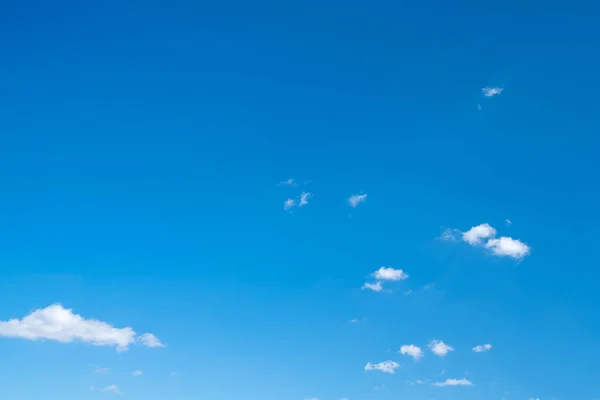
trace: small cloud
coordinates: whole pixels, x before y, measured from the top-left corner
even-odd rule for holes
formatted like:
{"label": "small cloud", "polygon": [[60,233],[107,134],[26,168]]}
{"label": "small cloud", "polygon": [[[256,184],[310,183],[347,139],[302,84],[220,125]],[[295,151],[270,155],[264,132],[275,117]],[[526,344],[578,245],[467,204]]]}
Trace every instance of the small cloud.
{"label": "small cloud", "polygon": [[357,319],[355,318],[350,320],[349,319],[348,323],[353,324],[358,324],[360,321]]}
{"label": "small cloud", "polygon": [[529,400],[540,400],[540,398],[538,398],[530,397]]}
{"label": "small cloud", "polygon": [[377,391],[379,391],[387,389],[386,385],[377,385],[373,388]]}
{"label": "small cloud", "polygon": [[311,196],[311,193],[307,192],[302,192],[300,196],[300,198],[298,206],[301,207],[307,204],[308,204],[308,198],[312,197]]}
{"label": "small cloud", "polygon": [[445,375],[447,372],[446,368],[445,370],[444,368],[440,373],[440,375]]}
{"label": "small cloud", "polygon": [[411,345],[402,345],[400,349],[400,353],[404,355],[407,355],[411,357],[416,361],[419,361],[421,357],[422,358],[424,354],[421,348],[413,344],[409,344]]}
{"label": "small cloud", "polygon": [[431,283],[424,285],[424,287],[422,287],[426,290],[433,288],[435,284],[435,282],[431,282]]}
{"label": "small cloud", "polygon": [[506,256],[511,257],[516,259],[520,259],[524,257],[530,253],[530,247],[526,244],[517,239],[513,239],[510,237],[501,237],[497,239],[491,239],[486,243],[485,247],[491,250],[494,255],[501,256]]}
{"label": "small cloud", "polygon": [[498,87],[485,87],[483,88],[482,89],[483,95],[486,97],[492,97],[500,94],[503,92],[504,88]]}
{"label": "small cloud", "polygon": [[490,351],[492,349],[492,345],[490,344],[485,344],[483,345],[478,345],[472,348],[472,351],[478,353]]}
{"label": "small cloud", "polygon": [[449,386],[473,386],[473,383],[468,380],[464,378],[462,379],[446,379],[446,380],[442,382],[438,382],[431,384],[434,386],[442,387]]}
{"label": "small cloud", "polygon": [[404,280],[410,276],[401,269],[398,269],[382,267],[376,271],[372,274],[375,279],[382,280],[389,280],[393,281]]}
{"label": "small cloud", "polygon": [[366,371],[378,370],[384,373],[393,374],[395,373],[395,370],[399,368],[399,364],[393,361],[386,361],[379,363],[375,364],[371,363],[367,363],[364,369]]}
{"label": "small cloud", "polygon": [[303,400],[319,400],[319,399],[315,397],[310,397],[312,398],[306,398]]}
{"label": "small cloud", "polygon": [[457,234],[461,232],[456,229],[446,228],[445,228],[440,236],[440,239],[446,241],[456,241],[457,239]]}
{"label": "small cloud", "polygon": [[365,202],[367,198],[367,194],[356,194],[358,195],[353,195],[348,198],[348,203],[350,207],[355,208],[360,204]]}
{"label": "small cloud", "polygon": [[477,104],[477,108],[479,112],[480,110],[481,112],[482,108],[481,104]]}
{"label": "small cloud", "polygon": [[110,368],[97,368],[95,371],[96,373],[101,374],[108,374],[110,372]]}
{"label": "small cloud", "polygon": [[454,351],[454,347],[453,349],[450,345],[445,344],[443,341],[439,340],[432,340],[428,345],[432,353],[436,355],[441,357],[446,356],[449,352]]}
{"label": "small cloud", "polygon": [[137,338],[141,341],[144,346],[152,348],[159,347],[165,347],[165,345],[153,334],[149,333],[145,333]]}
{"label": "small cloud", "polygon": [[132,375],[135,376],[140,376],[144,373],[140,370],[136,370],[132,372]]}
{"label": "small cloud", "polygon": [[117,394],[121,393],[117,385],[110,385],[104,388],[96,388],[93,386],[92,386],[88,389],[91,391],[110,392]]}
{"label": "small cloud", "polygon": [[473,227],[468,231],[463,233],[462,237],[464,241],[472,245],[477,245],[482,243],[482,239],[486,239],[492,237],[496,235],[496,230],[488,224],[484,223]]}
{"label": "small cloud", "polygon": [[508,219],[505,220],[507,226],[511,226],[512,225],[512,221]]}
{"label": "small cloud", "polygon": [[296,181],[294,179],[290,178],[289,179],[281,182],[279,182],[277,186],[296,186]]}
{"label": "small cloud", "polygon": [[177,372],[171,372],[170,375],[172,376],[176,376],[177,374]]}
{"label": "small cloud", "polygon": [[377,283],[372,284],[367,282],[363,285],[362,289],[365,290],[367,289],[370,290],[377,292],[381,292],[383,290],[382,283],[379,281],[375,282]]}
{"label": "small cloud", "polygon": [[411,290],[413,289],[410,289],[405,292],[404,293],[405,296],[407,296],[411,295],[413,291]]}
{"label": "small cloud", "polygon": [[295,200],[289,198],[285,201],[284,202],[284,210],[287,211],[294,207],[296,204]]}

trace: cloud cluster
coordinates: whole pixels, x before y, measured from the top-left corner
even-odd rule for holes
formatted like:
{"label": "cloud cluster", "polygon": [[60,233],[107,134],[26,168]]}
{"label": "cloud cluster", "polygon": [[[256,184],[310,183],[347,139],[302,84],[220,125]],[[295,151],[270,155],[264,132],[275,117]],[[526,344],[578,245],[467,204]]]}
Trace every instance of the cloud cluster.
{"label": "cloud cluster", "polygon": [[410,276],[401,269],[396,269],[389,267],[382,267],[370,275],[377,280],[375,283],[371,283],[367,282],[363,285],[362,290],[367,289],[378,292],[383,291],[382,281],[398,281],[407,279]]}
{"label": "cloud cluster", "polygon": [[[528,245],[517,239],[511,237],[503,236],[496,238],[497,233],[496,229],[486,222],[480,225],[474,226],[465,232],[460,232],[462,240],[470,245],[478,247],[482,247],[490,251],[492,255],[503,257],[510,257],[516,259],[522,259],[530,253],[531,249]],[[455,241],[458,231],[454,229],[446,229],[442,234],[441,239],[448,241]]]}
{"label": "cloud cluster", "polygon": [[371,371],[376,370],[380,371],[384,373],[393,374],[395,373],[395,370],[399,368],[399,364],[397,362],[391,361],[387,360],[389,361],[385,361],[375,364],[368,362],[364,368],[365,371]]}
{"label": "cloud cluster", "polygon": [[472,351],[478,353],[490,351],[492,349],[492,345],[490,344],[485,344],[483,345],[478,345],[472,348]]}
{"label": "cloud cluster", "polygon": [[132,327],[116,328],[105,322],[93,319],[87,319],[75,313],[70,309],[65,309],[61,304],[54,304],[42,309],[37,310],[21,319],[13,319],[6,321],[0,321],[0,337],[19,338],[30,340],[53,340],[63,343],[68,343],[76,341],[88,343],[97,346],[114,346],[119,351],[126,351],[128,347],[139,339],[144,346],[151,347],[163,347],[162,343],[152,334],[147,333],[138,337]]}

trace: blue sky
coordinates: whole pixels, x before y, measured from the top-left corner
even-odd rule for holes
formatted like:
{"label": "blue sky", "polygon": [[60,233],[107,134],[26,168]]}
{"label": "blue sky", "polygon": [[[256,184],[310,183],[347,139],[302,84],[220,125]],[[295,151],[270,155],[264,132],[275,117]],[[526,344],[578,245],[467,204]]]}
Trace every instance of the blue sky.
{"label": "blue sky", "polygon": [[496,1],[492,2],[376,2],[337,1],[269,2],[109,1],[95,2],[0,1],[0,222],[0,397],[8,399],[138,399],[383,400],[394,399],[459,400],[599,399],[598,344],[600,333],[597,250],[600,191],[598,183],[600,60],[597,55],[599,7],[591,2]]}

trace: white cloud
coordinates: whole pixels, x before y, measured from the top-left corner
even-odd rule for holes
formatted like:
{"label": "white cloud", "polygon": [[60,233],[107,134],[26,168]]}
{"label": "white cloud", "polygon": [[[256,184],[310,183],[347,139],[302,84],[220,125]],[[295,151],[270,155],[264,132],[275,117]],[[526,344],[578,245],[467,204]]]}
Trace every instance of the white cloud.
{"label": "white cloud", "polygon": [[478,345],[472,348],[472,351],[475,352],[479,353],[489,351],[492,349],[492,345],[490,344],[486,344],[482,345]]}
{"label": "white cloud", "polygon": [[457,229],[445,228],[439,238],[445,241],[457,241],[456,234],[460,232]]}
{"label": "white cloud", "polygon": [[110,372],[110,368],[98,368],[94,371],[97,373],[102,374],[108,374]]}
{"label": "white cloud", "polygon": [[380,292],[383,290],[382,283],[379,281],[377,281],[377,282],[373,284],[366,282],[363,286],[362,288],[363,290],[368,289],[376,292]]}
{"label": "white cloud", "polygon": [[90,387],[90,391],[96,391],[111,392],[116,394],[121,393],[117,385],[111,385],[104,388],[95,388],[94,386]]}
{"label": "white cloud", "polygon": [[443,341],[439,340],[432,340],[428,345],[428,346],[433,353],[438,356],[442,357],[446,355],[451,351],[454,351],[454,347],[453,349],[450,345],[445,344]]}
{"label": "white cloud", "polygon": [[414,344],[409,344],[411,345],[402,345],[400,349],[401,354],[410,356],[416,361],[418,361],[424,355],[422,349]]}
{"label": "white cloud", "polygon": [[355,324],[359,323],[360,321],[357,319],[355,318],[350,320],[349,319],[348,323]]}
{"label": "white cloud", "polygon": [[379,280],[388,280],[395,281],[407,279],[409,277],[402,269],[398,269],[382,267],[373,273],[373,277]]}
{"label": "white cloud", "polygon": [[20,319],[14,319],[0,322],[0,337],[22,338],[29,340],[37,340],[42,339],[53,340],[63,343],[69,343],[75,341],[79,341],[98,346],[115,346],[118,351],[125,351],[135,340],[135,333],[131,327],[116,328],[105,322],[92,319],[86,319],[79,315],[73,313],[72,309],[65,309],[61,304],[54,304],[43,309],[39,309]]}
{"label": "white cloud", "polygon": [[132,375],[135,376],[140,376],[144,373],[140,370],[136,370],[132,372]]}
{"label": "white cloud", "polygon": [[424,289],[427,290],[433,288],[435,284],[435,282],[434,282],[424,285]]}
{"label": "white cloud", "polygon": [[412,289],[407,290],[404,294],[406,296],[408,296],[412,294]]}
{"label": "white cloud", "polygon": [[508,226],[512,225],[512,221],[508,219],[506,219],[506,221],[505,221],[507,226]]}
{"label": "white cloud", "polygon": [[538,398],[530,397],[529,400],[540,400],[540,398]]}
{"label": "white cloud", "polygon": [[284,202],[284,210],[288,211],[289,210],[295,206],[296,204],[295,200],[289,198],[285,201]]}
{"label": "white cloud", "polygon": [[278,186],[296,186],[296,183],[294,179],[290,178],[288,180],[284,181],[278,183]]}
{"label": "white cloud", "polygon": [[367,197],[367,194],[361,194],[357,195],[353,195],[349,197],[347,201],[350,207],[355,208],[360,204],[366,201]]}
{"label": "white cloud", "polygon": [[311,197],[311,193],[307,192],[302,192],[300,196],[300,198],[298,206],[301,207],[307,204],[308,204],[308,198]]}
{"label": "white cloud", "polygon": [[463,233],[462,236],[463,240],[467,242],[472,245],[478,245],[482,243],[482,239],[485,239],[493,237],[496,235],[496,231],[493,227],[486,223],[473,227],[468,231]]}
{"label": "white cloud", "polygon": [[138,339],[147,347],[165,347],[165,345],[154,335],[150,333],[146,333],[144,334],[139,336]]}
{"label": "white cloud", "polygon": [[443,387],[448,386],[473,386],[473,383],[468,380],[464,378],[462,379],[448,379],[444,380],[446,381],[433,383],[433,386]]}
{"label": "white cloud", "polygon": [[493,96],[501,94],[503,92],[504,88],[498,87],[485,87],[481,89],[483,90],[482,91],[484,95],[484,96],[489,97],[493,97]]}
{"label": "white cloud", "polygon": [[314,397],[310,398],[306,398],[303,400],[320,400],[318,398]]}
{"label": "white cloud", "polygon": [[379,363],[375,364],[371,363],[367,363],[364,369],[366,371],[376,370],[380,371],[384,373],[393,374],[395,373],[395,370],[399,368],[399,364],[393,361],[386,361]]}
{"label": "white cloud", "polygon": [[491,239],[486,243],[485,247],[491,250],[494,255],[501,256],[506,256],[511,257],[516,259],[520,259],[528,255],[530,251],[530,247],[526,244],[517,239],[513,239],[510,237],[504,237]]}

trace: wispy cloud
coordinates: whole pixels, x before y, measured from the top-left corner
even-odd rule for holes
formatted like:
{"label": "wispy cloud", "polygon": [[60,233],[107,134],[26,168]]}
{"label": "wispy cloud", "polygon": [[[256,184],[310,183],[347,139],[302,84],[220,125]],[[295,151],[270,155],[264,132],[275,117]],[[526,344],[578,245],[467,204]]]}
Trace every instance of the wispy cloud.
{"label": "wispy cloud", "polygon": [[446,379],[446,380],[442,382],[438,382],[431,384],[434,386],[442,387],[449,386],[473,386],[473,383],[468,380],[464,378],[462,379]]}
{"label": "wispy cloud", "polygon": [[359,319],[353,318],[355,319],[351,319],[347,322],[351,324],[356,324],[360,322]]}
{"label": "wispy cloud", "polygon": [[137,338],[147,347],[165,347],[165,345],[154,335],[150,333],[146,333],[142,335]]}
{"label": "wispy cloud", "polygon": [[426,290],[433,288],[435,286],[435,282],[432,282],[427,284],[422,287]]}
{"label": "wispy cloud", "polygon": [[[72,309],[65,309],[61,304],[55,304],[42,309],[39,309],[20,319],[13,319],[6,321],[0,321],[0,337],[19,338],[30,340],[54,340],[62,343],[83,342],[97,346],[114,346],[119,351],[124,351],[136,341],[136,332],[130,327],[116,328],[108,323],[93,319],[87,319],[77,314],[73,313]],[[139,337],[144,345],[153,347],[143,340],[144,336],[149,334],[145,334]]]}
{"label": "wispy cloud", "polygon": [[482,345],[478,345],[472,348],[472,351],[478,353],[490,351],[492,349],[492,345],[490,344],[484,344]]}
{"label": "wispy cloud", "polygon": [[457,239],[457,235],[461,232],[456,229],[446,228],[445,228],[440,236],[440,239],[446,241],[456,241]]}
{"label": "wispy cloud", "polygon": [[95,372],[99,374],[108,374],[110,372],[110,368],[98,368],[94,370],[96,371]]}
{"label": "wispy cloud", "polygon": [[432,353],[436,355],[441,357],[446,356],[449,352],[454,351],[454,348],[440,340],[432,340],[428,345]]}
{"label": "wispy cloud", "polygon": [[485,87],[483,88],[482,89],[483,95],[486,97],[492,97],[500,94],[503,92],[504,88],[500,87]]}
{"label": "wispy cloud", "polygon": [[402,345],[400,349],[400,353],[404,355],[407,355],[411,357],[416,361],[420,360],[423,356],[424,354],[421,348],[413,344],[409,344],[411,345]]}
{"label": "wispy cloud", "polygon": [[395,373],[395,370],[399,368],[399,364],[397,362],[391,361],[388,361],[390,360],[375,364],[371,363],[367,363],[364,369],[366,371],[371,371],[376,370],[380,371],[384,373],[393,374]]}
{"label": "wispy cloud", "polygon": [[291,178],[288,178],[290,179],[280,182],[279,182],[277,186],[296,186],[296,184],[297,184],[295,180]]}
{"label": "wispy cloud", "polygon": [[356,194],[349,197],[347,201],[350,207],[355,208],[360,204],[365,202],[367,198],[367,194],[365,193],[361,193],[363,194]]}
{"label": "wispy cloud", "polygon": [[376,271],[372,274],[375,279],[382,280],[398,281],[407,279],[410,276],[401,269],[396,269],[389,267],[382,267]]}
{"label": "wispy cloud", "polygon": [[366,282],[361,289],[366,290],[366,289],[371,290],[377,292],[381,292],[383,289],[382,283],[379,281],[375,282],[374,284]]}
{"label": "wispy cloud", "polygon": [[112,385],[102,388],[97,388],[93,386],[90,387],[89,390],[92,391],[111,392],[117,394],[121,393],[120,390],[117,385]]}
{"label": "wispy cloud", "polygon": [[301,207],[307,204],[308,204],[308,200],[311,196],[311,193],[307,192],[302,192],[300,196],[300,200],[299,201],[298,206]]}
{"label": "wispy cloud", "polygon": [[144,373],[140,370],[136,370],[132,372],[132,375],[135,376],[140,376]]}

